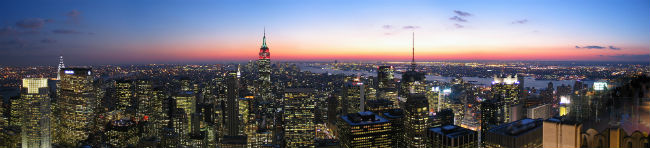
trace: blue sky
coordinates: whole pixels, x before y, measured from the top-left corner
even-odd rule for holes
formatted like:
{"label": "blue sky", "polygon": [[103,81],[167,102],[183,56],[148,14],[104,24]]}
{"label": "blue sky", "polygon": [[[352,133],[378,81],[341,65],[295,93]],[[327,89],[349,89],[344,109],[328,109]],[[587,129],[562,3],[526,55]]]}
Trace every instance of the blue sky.
{"label": "blue sky", "polygon": [[420,60],[566,60],[649,61],[650,42],[650,1],[574,1],[536,0],[514,1],[347,1],[328,0],[298,1],[196,1],[164,0],[116,1],[0,1],[0,64],[56,64],[57,55],[63,53],[67,61],[73,64],[178,63],[213,62],[255,59],[259,48],[263,28],[266,27],[273,60],[307,60],[311,59],[328,60],[403,60],[410,54],[404,51],[410,49],[410,32],[416,32],[416,46]]}

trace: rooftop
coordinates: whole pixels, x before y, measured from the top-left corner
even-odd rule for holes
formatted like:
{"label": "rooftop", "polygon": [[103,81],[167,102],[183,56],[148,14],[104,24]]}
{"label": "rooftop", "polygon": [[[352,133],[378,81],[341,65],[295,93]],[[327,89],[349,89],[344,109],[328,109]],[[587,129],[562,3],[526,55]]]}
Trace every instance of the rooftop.
{"label": "rooftop", "polygon": [[489,130],[488,132],[495,133],[500,135],[511,136],[518,136],[523,135],[538,128],[542,128],[543,119],[535,119],[525,118],[520,120],[513,122],[501,125],[500,125]]}
{"label": "rooftop", "polygon": [[361,112],[344,115],[340,117],[342,119],[349,124],[354,126],[356,125],[360,125],[375,124],[388,122],[388,120],[382,117],[381,117],[374,113],[369,111],[364,111],[366,112]]}
{"label": "rooftop", "polygon": [[442,126],[439,126],[431,128],[428,130],[436,133],[440,135],[443,135],[449,138],[456,138],[465,135],[476,134],[476,131],[475,131],[457,126],[455,125],[446,125]]}

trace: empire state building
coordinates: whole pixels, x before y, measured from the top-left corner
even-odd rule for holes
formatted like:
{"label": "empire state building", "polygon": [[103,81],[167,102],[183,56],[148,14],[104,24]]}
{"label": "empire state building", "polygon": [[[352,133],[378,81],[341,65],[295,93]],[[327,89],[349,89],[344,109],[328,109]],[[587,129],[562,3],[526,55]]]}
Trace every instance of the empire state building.
{"label": "empire state building", "polygon": [[270,54],[269,49],[266,43],[266,38],[265,33],[264,31],[263,41],[262,45],[259,51],[259,58],[257,62],[258,63],[259,87],[260,96],[261,96],[263,100],[267,101],[271,101],[271,90],[270,92],[271,86],[270,88],[271,81],[270,76],[271,72],[270,61]]}

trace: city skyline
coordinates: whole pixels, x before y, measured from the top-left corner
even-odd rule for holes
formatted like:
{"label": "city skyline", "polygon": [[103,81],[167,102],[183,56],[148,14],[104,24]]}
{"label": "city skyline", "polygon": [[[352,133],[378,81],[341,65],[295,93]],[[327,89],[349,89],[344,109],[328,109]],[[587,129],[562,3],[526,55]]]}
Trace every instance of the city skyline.
{"label": "city skyline", "polygon": [[224,1],[213,2],[201,1],[185,2],[165,1],[152,5],[146,2],[118,1],[88,3],[72,1],[68,2],[33,1],[26,2],[10,1],[0,7],[5,17],[0,20],[0,63],[8,65],[50,65],[62,53],[66,58],[66,62],[72,65],[145,63],[217,63],[256,60],[256,56],[250,54],[258,51],[264,27],[275,61],[408,61],[410,57],[410,33],[415,32],[416,61],[443,61],[454,60],[477,61],[489,60],[496,61],[606,61],[649,62],[650,18],[647,12],[650,8],[647,1],[628,1],[621,3],[610,1],[561,1],[526,1],[522,2],[504,1],[478,2],[427,1],[387,2],[354,1],[344,6],[341,1],[311,1],[307,2],[273,1],[240,2]]}

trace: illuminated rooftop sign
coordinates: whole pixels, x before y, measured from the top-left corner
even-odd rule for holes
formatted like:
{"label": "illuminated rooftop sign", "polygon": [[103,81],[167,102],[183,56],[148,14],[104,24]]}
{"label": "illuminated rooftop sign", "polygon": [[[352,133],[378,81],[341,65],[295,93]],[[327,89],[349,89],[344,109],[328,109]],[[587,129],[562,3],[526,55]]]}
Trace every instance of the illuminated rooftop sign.
{"label": "illuminated rooftop sign", "polygon": [[594,82],[593,86],[594,90],[599,91],[601,91],[607,89],[607,82],[604,82],[600,81],[598,82]]}

